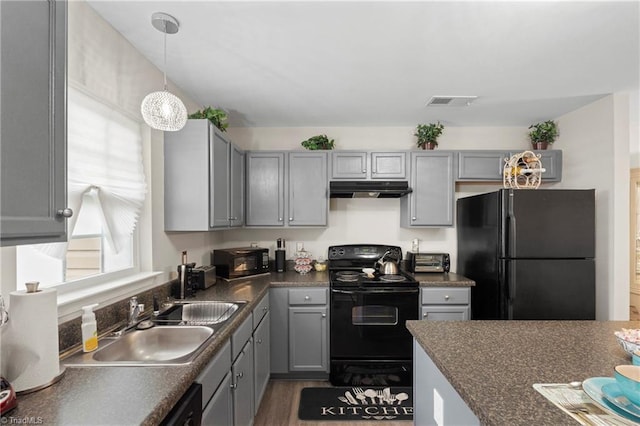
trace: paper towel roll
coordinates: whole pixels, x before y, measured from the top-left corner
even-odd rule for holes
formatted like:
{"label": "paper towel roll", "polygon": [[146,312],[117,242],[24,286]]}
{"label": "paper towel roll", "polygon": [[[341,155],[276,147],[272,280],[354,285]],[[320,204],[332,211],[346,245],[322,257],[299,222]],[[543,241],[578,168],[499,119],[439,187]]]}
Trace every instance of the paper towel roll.
{"label": "paper towel roll", "polygon": [[53,289],[45,289],[32,293],[22,291],[10,292],[9,319],[7,332],[3,336],[3,349],[2,370],[16,392],[31,390],[50,383],[60,374],[57,305],[57,291]]}

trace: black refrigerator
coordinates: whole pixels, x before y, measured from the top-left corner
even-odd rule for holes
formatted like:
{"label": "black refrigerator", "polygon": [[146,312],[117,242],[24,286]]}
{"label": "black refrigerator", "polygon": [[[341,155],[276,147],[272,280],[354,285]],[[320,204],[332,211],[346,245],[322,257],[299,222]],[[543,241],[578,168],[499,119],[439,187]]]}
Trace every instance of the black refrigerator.
{"label": "black refrigerator", "polygon": [[458,251],[456,272],[475,281],[476,285],[471,288],[471,318],[478,320],[500,319],[511,320],[595,320],[595,190],[504,189],[494,192],[457,199],[457,235]]}

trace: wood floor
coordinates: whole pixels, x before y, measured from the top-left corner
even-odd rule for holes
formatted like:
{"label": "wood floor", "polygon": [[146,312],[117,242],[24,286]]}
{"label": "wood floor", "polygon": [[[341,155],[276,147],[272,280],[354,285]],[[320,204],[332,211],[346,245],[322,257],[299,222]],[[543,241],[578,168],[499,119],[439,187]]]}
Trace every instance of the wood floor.
{"label": "wood floor", "polygon": [[303,421],[298,419],[298,408],[300,397],[300,391],[305,387],[331,387],[329,381],[303,381],[281,380],[270,380],[266,390],[257,414],[254,420],[254,426],[286,426],[290,425],[309,426],[338,426],[353,425],[362,426],[373,425],[396,426],[408,426],[412,425],[412,421],[367,421],[347,422],[331,421],[325,422]]}

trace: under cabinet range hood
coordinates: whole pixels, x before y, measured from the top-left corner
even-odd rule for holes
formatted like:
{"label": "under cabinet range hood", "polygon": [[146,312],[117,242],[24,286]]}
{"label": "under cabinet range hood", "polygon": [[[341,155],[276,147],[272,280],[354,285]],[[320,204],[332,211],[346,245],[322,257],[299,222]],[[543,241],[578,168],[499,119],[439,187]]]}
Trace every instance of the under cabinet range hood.
{"label": "under cabinet range hood", "polygon": [[330,181],[330,198],[398,198],[403,196],[412,192],[406,181]]}

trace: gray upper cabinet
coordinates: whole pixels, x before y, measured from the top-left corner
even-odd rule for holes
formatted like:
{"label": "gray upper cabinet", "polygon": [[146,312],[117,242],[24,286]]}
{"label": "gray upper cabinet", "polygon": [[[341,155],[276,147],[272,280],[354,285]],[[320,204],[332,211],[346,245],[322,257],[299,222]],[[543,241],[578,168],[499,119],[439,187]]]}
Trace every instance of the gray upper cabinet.
{"label": "gray upper cabinet", "polygon": [[245,222],[247,226],[326,226],[328,213],[327,156],[325,152],[304,152],[262,151],[260,152],[247,152],[246,157],[246,218]]}
{"label": "gray upper cabinet", "polygon": [[342,151],[331,151],[331,179],[340,180],[340,179],[351,180],[388,179],[406,179],[407,175],[406,168],[406,162],[407,152],[400,151],[394,152],[384,152]]}
{"label": "gray upper cabinet", "polygon": [[[546,171],[542,174],[542,182],[557,182],[561,181],[562,175],[562,150],[538,150],[540,151],[532,151],[539,155],[542,166]],[[509,157],[514,154],[521,152],[522,151],[513,151],[508,153]]]}
{"label": "gray upper cabinet", "polygon": [[243,215],[243,153],[220,132],[210,121],[204,119],[188,120],[185,127],[177,132],[165,132],[164,141],[164,152],[165,226],[165,231],[204,231],[229,228],[242,225]]}
{"label": "gray upper cabinet", "polygon": [[[505,163],[511,156],[522,151],[484,150],[480,151],[458,151],[458,162],[457,181],[503,181],[503,170]],[[532,151],[541,156],[540,160],[545,171],[542,176],[543,182],[556,182],[561,180],[562,172],[562,150]]]}
{"label": "gray upper cabinet", "polygon": [[508,152],[502,151],[460,151],[458,154],[458,166],[457,181],[487,181],[502,180],[503,169],[505,162],[505,158],[509,158]]}
{"label": "gray upper cabinet", "polygon": [[289,152],[288,157],[288,226],[327,226],[328,210],[328,183],[327,176],[328,172],[327,157],[326,153],[320,152]]}
{"label": "gray upper cabinet", "polygon": [[411,151],[410,156],[410,186],[413,192],[400,199],[401,207],[401,227],[421,226],[430,227],[440,227],[453,226],[454,192],[454,152],[442,151],[433,151],[427,152]]}
{"label": "gray upper cabinet", "polygon": [[66,241],[66,219],[71,213],[66,207],[66,12],[66,1],[2,1],[0,5],[0,24],[1,58],[0,62],[1,86],[0,138],[3,142],[0,146],[0,246]]}
{"label": "gray upper cabinet", "polygon": [[246,152],[246,186],[245,191],[246,195],[245,214],[246,218],[245,222],[247,226],[284,226],[285,169],[284,169],[286,152]]}

